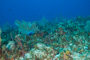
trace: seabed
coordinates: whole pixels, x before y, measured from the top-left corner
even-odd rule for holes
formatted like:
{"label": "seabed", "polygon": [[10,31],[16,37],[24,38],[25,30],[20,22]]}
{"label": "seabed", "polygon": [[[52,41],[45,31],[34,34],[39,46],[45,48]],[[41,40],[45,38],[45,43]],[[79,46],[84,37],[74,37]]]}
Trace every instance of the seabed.
{"label": "seabed", "polygon": [[73,19],[67,20],[59,20],[57,17],[54,22],[49,22],[45,17],[41,19],[42,20],[38,22],[36,21],[37,22],[32,22],[22,21],[16,20],[15,23],[16,26],[12,26],[8,24],[2,25],[0,28],[0,60],[90,60],[90,16],[88,17],[79,17],[81,16],[77,17],[74,21]]}

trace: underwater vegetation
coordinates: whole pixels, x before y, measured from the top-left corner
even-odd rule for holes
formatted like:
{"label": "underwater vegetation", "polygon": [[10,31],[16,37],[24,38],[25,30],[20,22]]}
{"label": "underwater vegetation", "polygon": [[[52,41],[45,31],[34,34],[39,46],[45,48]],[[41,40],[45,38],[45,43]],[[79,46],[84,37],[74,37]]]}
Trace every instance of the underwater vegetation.
{"label": "underwater vegetation", "polygon": [[[23,20],[23,21],[16,20],[15,23],[16,27],[12,27],[12,26],[8,24],[7,26],[7,24],[3,26],[0,27],[0,60],[90,60],[90,16],[86,17],[82,17],[78,16],[76,19],[76,20],[71,19],[69,20],[58,22],[52,21],[54,22],[50,22],[44,17],[40,20],[42,21],[36,22],[30,22],[30,21],[28,22]],[[58,18],[55,20],[59,20]]]}
{"label": "underwater vegetation", "polygon": [[37,32],[39,30],[37,26],[36,27],[36,23],[32,23],[24,21],[21,22],[17,20],[15,24],[16,24],[18,28],[18,32],[19,31],[23,34],[28,34]]}

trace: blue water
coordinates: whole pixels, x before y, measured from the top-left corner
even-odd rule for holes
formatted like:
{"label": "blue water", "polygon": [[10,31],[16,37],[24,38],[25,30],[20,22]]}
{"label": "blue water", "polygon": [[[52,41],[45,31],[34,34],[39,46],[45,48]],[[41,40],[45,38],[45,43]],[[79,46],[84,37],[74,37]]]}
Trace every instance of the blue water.
{"label": "blue water", "polygon": [[[90,0],[0,0],[0,60],[38,60],[81,60],[90,60]],[[51,21],[55,21],[53,22],[51,24]],[[59,17],[56,19],[54,18]],[[74,21],[75,20],[77,21]],[[8,23],[10,24],[7,24]]]}
{"label": "blue water", "polygon": [[75,18],[77,16],[81,16],[86,17],[90,15],[90,0],[0,0],[0,24],[4,24],[9,22],[10,24],[14,24],[15,19],[16,20],[20,20],[33,21],[38,21],[44,16],[49,20],[51,21],[56,17],[62,16],[66,18]]}

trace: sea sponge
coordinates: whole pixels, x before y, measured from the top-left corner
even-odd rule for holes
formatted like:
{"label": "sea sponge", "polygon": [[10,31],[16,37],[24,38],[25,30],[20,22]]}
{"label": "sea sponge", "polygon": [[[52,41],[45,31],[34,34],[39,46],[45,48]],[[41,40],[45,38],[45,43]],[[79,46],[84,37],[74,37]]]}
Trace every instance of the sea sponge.
{"label": "sea sponge", "polygon": [[10,50],[14,50],[15,48],[15,42],[14,41],[10,41],[7,45],[6,48],[8,48]]}

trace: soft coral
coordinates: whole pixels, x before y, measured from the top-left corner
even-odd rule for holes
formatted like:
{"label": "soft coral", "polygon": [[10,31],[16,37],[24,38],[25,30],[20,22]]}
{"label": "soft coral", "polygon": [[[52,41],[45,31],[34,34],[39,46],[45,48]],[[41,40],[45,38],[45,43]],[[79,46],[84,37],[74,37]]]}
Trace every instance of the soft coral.
{"label": "soft coral", "polygon": [[19,35],[16,35],[15,40],[18,44],[19,45],[20,45],[22,49],[21,54],[23,57],[25,55],[24,46],[23,48],[22,42],[21,42],[19,37],[17,36]]}

